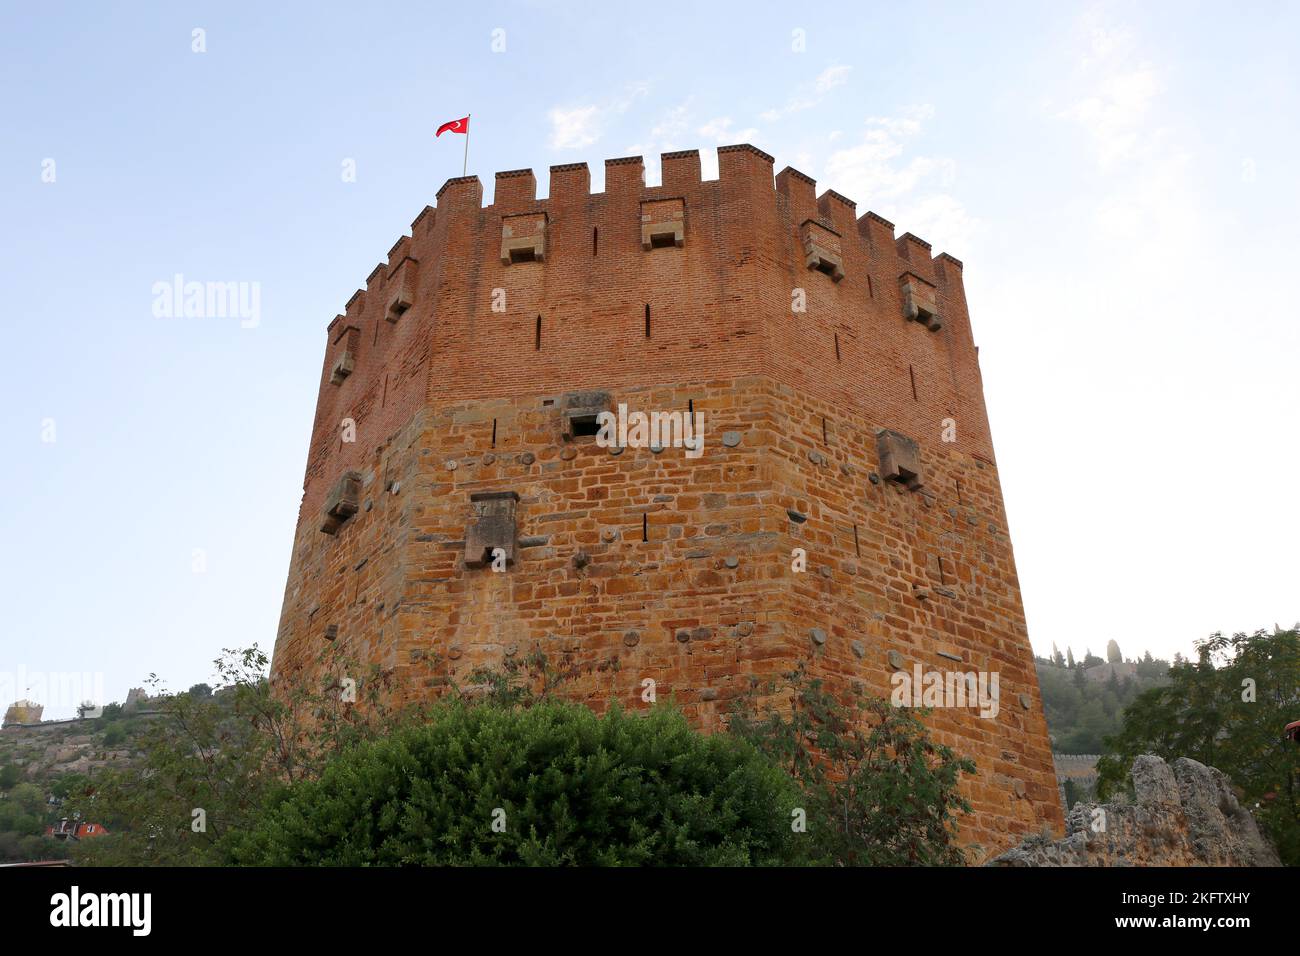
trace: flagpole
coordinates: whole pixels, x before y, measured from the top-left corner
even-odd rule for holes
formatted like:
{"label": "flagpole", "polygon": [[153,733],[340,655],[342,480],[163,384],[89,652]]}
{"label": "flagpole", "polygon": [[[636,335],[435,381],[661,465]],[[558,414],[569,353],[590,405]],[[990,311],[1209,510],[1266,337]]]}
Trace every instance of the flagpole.
{"label": "flagpole", "polygon": [[467,114],[466,121],[466,141],[465,145],[462,178],[467,175],[467,161],[469,137],[469,126],[468,121],[471,114]]}

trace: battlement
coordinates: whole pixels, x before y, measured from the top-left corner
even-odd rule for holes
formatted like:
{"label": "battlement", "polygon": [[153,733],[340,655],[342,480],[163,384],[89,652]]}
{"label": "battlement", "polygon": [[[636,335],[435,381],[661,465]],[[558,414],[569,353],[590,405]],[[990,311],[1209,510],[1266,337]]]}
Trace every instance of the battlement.
{"label": "battlement", "polygon": [[[421,229],[435,231],[440,208],[449,215],[486,213],[500,216],[542,212],[595,198],[639,192],[651,196],[690,190],[696,199],[714,205],[738,189],[749,193],[753,201],[783,202],[800,222],[810,219],[843,235],[855,233],[866,255],[873,246],[897,242],[900,256],[911,260],[911,250],[903,244],[905,239],[930,259],[931,245],[910,233],[894,239],[894,224],[870,211],[857,218],[855,201],[830,188],[817,196],[815,179],[789,166],[773,177],[774,157],[748,143],[718,147],[719,177],[715,180],[702,180],[699,149],[661,153],[661,186],[649,187],[645,185],[645,161],[642,155],[605,159],[606,180],[603,192],[591,192],[589,168],[585,162],[550,166],[546,199],[537,198],[537,178],[531,167],[496,172],[493,203],[483,205],[483,186],[477,175],[449,178],[437,192],[437,206],[426,206],[411,224],[411,235],[398,238],[385,263],[377,265],[366,282],[368,290],[383,269],[392,274]],[[946,278],[937,260],[951,260],[960,270],[960,261],[943,251],[934,257],[933,274]]]}
{"label": "battlement", "polygon": [[[768,374],[858,411],[899,407],[903,424],[931,434],[933,421],[965,411],[959,447],[992,461],[959,262],[870,210],[859,215],[855,201],[789,166],[775,174],[773,157],[748,143],[717,148],[719,178],[703,180],[698,149],[661,153],[661,183],[648,187],[641,155],[606,159],[604,190],[593,193],[587,163],[550,166],[547,196],[539,199],[537,177],[530,167],[495,172],[493,201],[485,206],[479,176],[452,177],[442,185],[433,206],[425,206],[328,326],[317,422],[304,490],[317,505],[338,465],[357,466],[362,450],[336,447],[331,422],[351,417],[381,442],[420,406],[440,396],[472,397],[577,387],[630,386],[743,374]],[[643,362],[611,363],[590,359],[591,348],[654,350]],[[902,373],[886,382],[879,376],[883,348]]]}

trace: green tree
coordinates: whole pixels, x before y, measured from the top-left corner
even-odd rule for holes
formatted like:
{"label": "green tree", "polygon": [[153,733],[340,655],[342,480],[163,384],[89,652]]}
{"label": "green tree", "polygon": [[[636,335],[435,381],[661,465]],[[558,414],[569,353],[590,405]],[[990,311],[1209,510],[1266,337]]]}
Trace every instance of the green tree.
{"label": "green tree", "polygon": [[893,707],[883,700],[856,693],[847,705],[825,690],[820,680],[809,680],[802,666],[783,676],[783,684],[762,690],[788,692],[789,710],[776,708],[770,700],[760,714],[758,685],[737,703],[729,722],[730,732],[755,744],[803,787],[810,833],[820,862],[857,866],[956,865],[964,862],[964,851],[955,843],[960,816],[971,809],[958,790],[961,773],[975,773],[974,763],[931,741],[920,719],[927,711]]}
{"label": "green tree", "polygon": [[1235,784],[1288,865],[1300,864],[1300,747],[1282,738],[1284,724],[1300,718],[1300,627],[1286,631],[1239,633],[1229,638],[1219,633],[1197,643],[1197,661],[1181,661],[1169,669],[1169,684],[1142,692],[1125,712],[1121,732],[1105,741],[1108,752],[1098,764],[1100,797],[1126,786],[1127,770],[1135,756],[1149,752],[1170,760],[1184,755],[1225,772]]}
{"label": "green tree", "polygon": [[434,708],[421,724],[402,727],[387,737],[358,746],[332,760],[318,781],[302,781],[275,794],[249,832],[230,834],[226,843],[234,863],[273,865],[754,865],[792,862],[799,849],[790,816],[802,799],[793,783],[755,749],[732,736],[699,734],[674,708],[659,705],[644,716],[629,715],[616,708],[599,717],[583,705],[544,701],[525,708],[450,700]]}
{"label": "green tree", "polygon": [[0,770],[0,790],[9,790],[17,784],[21,779],[21,769],[17,764],[9,763],[3,766]]}

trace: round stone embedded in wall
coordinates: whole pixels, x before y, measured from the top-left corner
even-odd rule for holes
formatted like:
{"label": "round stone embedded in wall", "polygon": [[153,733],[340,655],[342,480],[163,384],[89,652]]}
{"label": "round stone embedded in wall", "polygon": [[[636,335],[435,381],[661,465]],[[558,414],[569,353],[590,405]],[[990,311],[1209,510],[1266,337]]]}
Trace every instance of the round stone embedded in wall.
{"label": "round stone embedded in wall", "polygon": [[1021,706],[1025,709],[1030,709],[1032,701],[1029,695],[1024,693],[1018,695]]}
{"label": "round stone embedded in wall", "polygon": [[738,431],[728,431],[723,433],[722,442],[725,447],[737,447],[741,441],[741,433]]}
{"label": "round stone embedded in wall", "polygon": [[895,670],[902,670],[904,666],[904,659],[900,652],[896,650],[890,650],[887,655],[888,664]]}
{"label": "round stone embedded in wall", "polygon": [[753,633],[754,629],[754,626],[752,622],[741,622],[735,626],[734,631],[735,635],[741,637],[746,637]]}
{"label": "round stone embedded in wall", "polygon": [[692,640],[707,640],[712,636],[712,632],[711,628],[705,627],[698,627],[693,630],[690,636]]}
{"label": "round stone embedded in wall", "polygon": [[865,657],[865,646],[861,641],[855,640],[851,642],[851,647],[852,651],[856,657],[861,658]]}
{"label": "round stone embedded in wall", "polygon": [[483,456],[482,463],[485,465],[489,465],[493,464],[496,460],[496,454],[488,453]]}
{"label": "round stone embedded in wall", "polygon": [[562,451],[560,455],[562,460],[571,460],[575,458],[577,454],[577,450],[571,446],[567,446]]}
{"label": "round stone embedded in wall", "polygon": [[734,569],[738,567],[739,563],[739,558],[735,556],[728,556],[724,562],[726,567],[730,569]]}
{"label": "round stone embedded in wall", "polygon": [[448,651],[448,657],[453,660],[459,659],[463,653],[463,648],[457,644],[453,644]]}
{"label": "round stone embedded in wall", "polygon": [[455,471],[458,467],[458,462],[454,460],[449,460],[445,462],[445,468],[450,471]]}
{"label": "round stone embedded in wall", "polygon": [[704,688],[701,694],[701,699],[704,701],[715,701],[718,697],[718,690],[715,688]]}
{"label": "round stone embedded in wall", "polygon": [[640,641],[640,635],[636,630],[632,630],[625,633],[623,637],[623,643],[628,647],[635,647]]}
{"label": "round stone embedded in wall", "polygon": [[808,454],[808,458],[814,465],[822,465],[825,461],[824,457],[817,451],[810,451]]}
{"label": "round stone embedded in wall", "polygon": [[602,541],[609,543],[613,542],[617,537],[617,533],[611,529],[606,529],[601,532],[601,537]]}
{"label": "round stone embedded in wall", "polygon": [[520,461],[522,464],[527,466],[532,464],[536,460],[535,455],[531,452],[525,452],[520,457]]}
{"label": "round stone embedded in wall", "polygon": [[827,636],[825,631],[819,628],[814,628],[810,630],[810,635],[814,643],[820,646],[826,644]]}
{"label": "round stone embedded in wall", "polygon": [[517,643],[510,643],[505,650],[506,657],[507,656],[513,657],[518,653],[519,647]]}
{"label": "round stone embedded in wall", "polygon": [[869,474],[869,481],[874,485],[878,485],[881,479],[877,473],[873,472]]}
{"label": "round stone embedded in wall", "polygon": [[685,643],[689,641],[691,636],[690,632],[684,628],[676,632],[675,637],[678,642]]}

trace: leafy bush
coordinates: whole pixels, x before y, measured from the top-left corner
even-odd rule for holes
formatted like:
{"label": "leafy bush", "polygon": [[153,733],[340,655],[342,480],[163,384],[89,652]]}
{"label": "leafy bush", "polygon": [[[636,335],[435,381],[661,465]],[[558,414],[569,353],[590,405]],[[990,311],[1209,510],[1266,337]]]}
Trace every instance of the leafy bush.
{"label": "leafy bush", "polygon": [[362,744],[332,760],[319,780],[302,782],[274,797],[253,831],[227,840],[233,862],[270,865],[753,865],[792,862],[798,851],[790,814],[802,799],[789,779],[748,744],[727,735],[706,736],[694,731],[680,713],[661,706],[640,717],[614,709],[600,717],[581,705],[545,701],[525,709],[451,701],[433,708],[426,724],[402,727],[384,739]]}
{"label": "leafy bush", "polygon": [[927,712],[893,707],[884,700],[856,693],[847,705],[825,690],[820,680],[809,679],[801,666],[785,676],[781,689],[789,690],[788,713],[769,704],[760,716],[758,712],[758,686],[737,705],[730,722],[731,733],[755,744],[799,783],[804,792],[811,855],[817,862],[849,866],[961,865],[966,854],[956,841],[959,817],[971,809],[958,790],[961,773],[975,773],[975,763],[932,741],[918,716]]}

